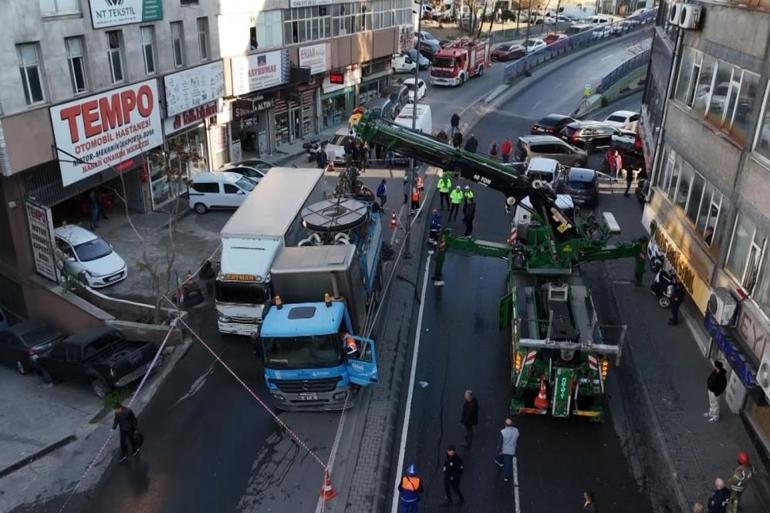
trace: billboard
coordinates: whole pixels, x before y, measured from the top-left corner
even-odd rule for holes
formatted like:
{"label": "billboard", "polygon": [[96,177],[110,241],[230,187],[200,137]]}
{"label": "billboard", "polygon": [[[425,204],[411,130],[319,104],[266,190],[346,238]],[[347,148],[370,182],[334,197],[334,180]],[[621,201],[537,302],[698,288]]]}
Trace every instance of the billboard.
{"label": "billboard", "polygon": [[171,117],[199,106],[222,98],[225,92],[224,79],[224,66],[222,60],[164,76],[164,82],[166,105],[166,116]]}
{"label": "billboard", "polygon": [[89,0],[93,28],[97,29],[136,23],[161,20],[163,17],[162,0]]}
{"label": "billboard", "polygon": [[61,172],[63,185],[67,186],[162,144],[163,140],[160,110],[156,80],[149,80],[79,99],[50,108],[50,114]]}
{"label": "billboard", "polygon": [[240,95],[273,87],[289,82],[289,69],[288,50],[278,50],[265,53],[231,58],[231,65],[233,95]]}
{"label": "billboard", "polygon": [[327,55],[327,45],[323,43],[320,44],[299,48],[299,66],[305,68],[309,68],[312,74],[318,74],[323,73],[328,70]]}

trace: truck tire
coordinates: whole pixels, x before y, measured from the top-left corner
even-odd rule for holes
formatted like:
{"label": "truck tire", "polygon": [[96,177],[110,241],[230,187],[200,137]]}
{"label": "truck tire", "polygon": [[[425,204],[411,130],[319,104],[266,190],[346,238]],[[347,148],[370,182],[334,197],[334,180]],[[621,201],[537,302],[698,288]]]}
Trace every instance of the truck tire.
{"label": "truck tire", "polygon": [[201,215],[207,213],[208,209],[205,204],[199,203],[194,204],[194,209],[196,213]]}
{"label": "truck tire", "polygon": [[462,86],[465,82],[466,79],[465,74],[461,74],[460,77],[460,86]]}
{"label": "truck tire", "polygon": [[95,394],[98,398],[103,399],[111,392],[111,389],[103,379],[97,377],[91,378],[91,387]]}
{"label": "truck tire", "polygon": [[482,77],[484,74],[485,70],[483,65],[482,64],[479,68],[478,75],[480,77]]}

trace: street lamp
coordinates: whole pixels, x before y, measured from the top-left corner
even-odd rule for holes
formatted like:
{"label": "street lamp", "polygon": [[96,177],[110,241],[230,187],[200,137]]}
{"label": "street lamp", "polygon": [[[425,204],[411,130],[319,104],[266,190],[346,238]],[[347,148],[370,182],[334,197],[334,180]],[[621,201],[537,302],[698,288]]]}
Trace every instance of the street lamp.
{"label": "street lamp", "polygon": [[[421,38],[422,8],[424,0],[420,0],[417,12],[418,18],[417,33],[417,52],[415,62],[413,85],[413,101],[412,124],[412,130],[416,130],[418,95],[419,65],[421,53]],[[407,204],[409,207],[405,229],[405,243],[404,258],[411,258],[411,253],[410,249],[411,241],[411,223],[412,217],[411,204],[411,198],[408,198]],[[415,184],[415,163],[413,158],[410,157],[407,182],[409,192],[410,197]]]}

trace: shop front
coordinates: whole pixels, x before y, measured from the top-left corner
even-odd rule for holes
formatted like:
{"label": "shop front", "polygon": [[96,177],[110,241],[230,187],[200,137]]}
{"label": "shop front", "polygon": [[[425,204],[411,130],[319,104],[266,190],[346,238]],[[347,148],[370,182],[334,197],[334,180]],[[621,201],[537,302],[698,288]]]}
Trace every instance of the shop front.
{"label": "shop front", "polygon": [[361,69],[356,65],[348,67],[344,72],[342,84],[332,84],[329,77],[324,78],[321,99],[322,119],[323,129],[335,127],[347,120],[352,112],[356,105],[356,88],[361,82]]}
{"label": "shop front", "polygon": [[317,132],[316,123],[316,100],[319,87],[314,84],[303,84],[291,89],[284,89],[279,92],[275,104],[275,120],[276,134],[275,138],[278,145],[291,143],[296,140],[309,136]]}
{"label": "shop front", "polygon": [[264,93],[248,99],[237,99],[232,104],[231,136],[233,141],[238,141],[240,145],[242,154],[254,155],[258,157],[271,154],[275,148],[272,143],[275,130],[273,126],[275,100],[273,93]]}
{"label": "shop front", "polygon": [[382,96],[389,84],[392,69],[390,65],[390,57],[384,57],[382,58],[373,60],[367,63],[362,66],[362,81],[359,90],[358,104],[363,105]]}

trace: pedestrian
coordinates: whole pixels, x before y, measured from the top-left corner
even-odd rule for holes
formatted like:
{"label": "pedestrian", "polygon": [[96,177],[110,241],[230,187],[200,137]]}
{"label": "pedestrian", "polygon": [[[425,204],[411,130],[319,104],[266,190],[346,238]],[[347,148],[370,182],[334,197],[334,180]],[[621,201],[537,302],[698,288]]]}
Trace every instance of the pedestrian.
{"label": "pedestrian", "polygon": [[473,222],[475,218],[476,205],[472,198],[468,201],[466,210],[464,214],[464,221],[466,228],[464,236],[469,237],[472,235],[473,229]]}
{"label": "pedestrian", "polygon": [[459,130],[455,131],[452,137],[452,144],[455,149],[460,149],[462,145],[463,140],[463,136],[461,132]]}
{"label": "pedestrian", "polygon": [[131,409],[119,403],[114,406],[114,413],[113,430],[119,427],[121,457],[120,462],[126,461],[127,455],[128,444],[130,444],[132,449],[132,455],[136,456],[140,450],[141,443],[136,443],[139,441],[138,424],[137,418]]}
{"label": "pedestrian", "polygon": [[623,168],[622,157],[619,151],[615,148],[613,155],[614,165],[611,167],[614,167],[614,171],[613,182],[617,181],[618,177],[620,173]]}
{"label": "pedestrian", "polygon": [[748,454],[742,451],[737,454],[737,461],[739,465],[734,471],[727,483],[730,489],[730,497],[726,509],[726,513],[738,513],[740,498],[748,483],[754,475],[754,468],[750,463]]}
{"label": "pedestrian", "polygon": [[416,186],[422,197],[424,193],[424,180],[422,176],[418,174],[417,173],[416,180]]}
{"label": "pedestrian", "polygon": [[513,144],[510,138],[506,137],[503,141],[500,148],[501,152],[502,162],[506,163],[510,162],[510,159],[513,147]]}
{"label": "pedestrian", "polygon": [[410,186],[408,178],[409,177],[405,174],[404,178],[403,179],[403,204],[406,205],[409,199],[410,190]]}
{"label": "pedestrian", "polygon": [[731,493],[726,487],[723,478],[717,477],[714,483],[714,490],[709,498],[707,503],[708,513],[726,513],[726,507],[730,497]]}
{"label": "pedestrian", "polygon": [[450,201],[451,205],[449,213],[449,221],[456,219],[459,211],[460,205],[463,201],[464,196],[463,192],[460,187],[460,185],[456,185],[455,190],[454,188],[450,194]]}
{"label": "pedestrian", "polygon": [[584,513],[598,513],[598,510],[596,506],[595,500],[595,496],[594,492],[590,491],[584,491],[583,494],[584,501],[583,510]]}
{"label": "pedestrian", "polygon": [[465,447],[470,447],[472,443],[473,433],[473,427],[478,425],[478,415],[479,411],[478,402],[471,390],[466,390],[464,394],[464,399],[461,417],[461,423],[465,429]]}
{"label": "pedestrian", "polygon": [[614,176],[615,172],[616,160],[614,156],[616,149],[612,147],[610,147],[607,152],[606,156],[605,161],[610,179]]}
{"label": "pedestrian", "polygon": [[634,179],[633,175],[633,171],[632,169],[628,169],[627,171],[626,169],[626,188],[624,193],[624,197],[629,197],[629,192]]}
{"label": "pedestrian", "polygon": [[367,142],[362,142],[364,143],[359,143],[360,147],[359,158],[359,168],[361,173],[365,173],[368,166],[369,154],[370,151]]}
{"label": "pedestrian", "polygon": [[410,464],[402,478],[398,488],[400,493],[399,499],[401,506],[400,513],[417,513],[419,508],[419,504],[423,490],[421,479],[417,474],[415,466]]}
{"label": "pedestrian", "polygon": [[420,206],[421,195],[419,190],[416,186],[412,188],[411,197],[411,211],[414,212],[418,210]]}
{"label": "pedestrian", "polygon": [[463,213],[465,213],[469,202],[474,200],[475,195],[473,191],[470,187],[471,186],[466,185],[464,188],[463,193],[463,201],[464,199],[463,208]]}
{"label": "pedestrian", "polygon": [[459,488],[460,481],[464,468],[463,461],[457,453],[454,445],[448,445],[445,460],[442,469],[444,480],[444,484],[445,496],[444,505],[452,504],[452,490],[458,496],[461,506],[464,502],[464,497]]}
{"label": "pedestrian", "polygon": [[326,152],[326,144],[322,144],[319,150],[316,154],[317,167],[321,169],[325,169],[328,163],[328,156]]}
{"label": "pedestrian", "polygon": [[493,141],[490,145],[489,150],[488,152],[489,156],[496,160],[499,152],[499,148],[496,141]]}
{"label": "pedestrian", "polygon": [[436,139],[445,144],[449,144],[449,137],[446,131],[442,129],[436,134]]}
{"label": "pedestrian", "polygon": [[678,325],[678,315],[679,309],[685,298],[685,291],[683,286],[678,279],[674,278],[674,283],[670,286],[672,286],[670,302],[671,317],[668,322],[669,325]]}
{"label": "pedestrian", "polygon": [[448,135],[452,136],[459,131],[460,117],[458,113],[453,113],[450,120],[450,134]]}
{"label": "pedestrian", "polygon": [[719,398],[725,391],[727,384],[726,371],[723,363],[719,360],[713,360],[712,365],[712,370],[707,379],[707,389],[709,406],[709,410],[702,415],[712,423],[718,421],[720,416],[720,409]]}
{"label": "pedestrian", "polygon": [[376,191],[376,195],[380,202],[380,207],[384,207],[387,199],[387,187],[386,180],[382,179]]}
{"label": "pedestrian", "polygon": [[440,172],[439,181],[438,179],[437,187],[439,191],[441,203],[441,210],[445,209],[444,208],[444,204],[446,203],[446,208],[450,210],[450,192],[452,189],[452,182],[450,177],[448,173]]}
{"label": "pedestrian", "polygon": [[474,153],[477,151],[478,147],[478,140],[476,139],[474,134],[471,134],[467,141],[465,145],[465,150],[469,152]]}
{"label": "pedestrian", "polygon": [[88,199],[90,219],[90,226],[92,230],[96,229],[99,225],[98,223],[100,216],[100,211],[101,207],[95,190],[91,190],[88,195]]}
{"label": "pedestrian", "polygon": [[513,470],[513,459],[516,453],[517,441],[519,437],[519,430],[513,426],[513,420],[510,418],[505,418],[505,427],[500,431],[500,435],[498,443],[498,456],[495,460],[496,464],[503,469],[503,478],[504,482],[508,482],[512,478]]}

